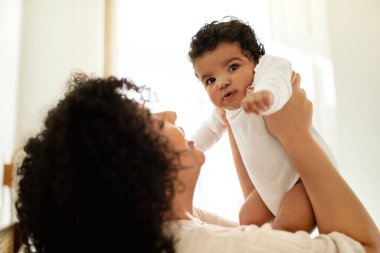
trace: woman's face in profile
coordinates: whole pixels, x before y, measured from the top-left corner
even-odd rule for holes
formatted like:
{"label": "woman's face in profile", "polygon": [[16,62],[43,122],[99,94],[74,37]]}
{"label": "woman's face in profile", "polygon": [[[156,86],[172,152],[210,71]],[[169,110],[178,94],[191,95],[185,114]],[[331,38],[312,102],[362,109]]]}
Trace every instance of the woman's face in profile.
{"label": "woman's face in profile", "polygon": [[181,153],[180,161],[182,166],[188,167],[194,167],[198,169],[203,165],[205,161],[205,157],[202,151],[194,148],[193,142],[185,139],[185,135],[183,129],[175,124],[177,117],[175,112],[169,111],[158,113],[153,114],[156,121],[159,127],[161,134],[165,136],[171,144],[175,151],[177,151]]}

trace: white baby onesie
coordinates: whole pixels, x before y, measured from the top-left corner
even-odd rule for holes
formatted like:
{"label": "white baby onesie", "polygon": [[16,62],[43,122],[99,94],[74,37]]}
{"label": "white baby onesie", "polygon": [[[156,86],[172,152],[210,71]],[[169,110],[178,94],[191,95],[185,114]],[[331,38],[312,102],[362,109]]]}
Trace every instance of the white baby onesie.
{"label": "white baby onesie", "polygon": [[[253,113],[247,114],[241,107],[234,110],[226,110],[226,115],[231,127],[244,164],[251,180],[262,199],[271,212],[276,215],[282,198],[294,185],[299,178],[299,176],[288,156],[285,150],[276,138],[271,135],[267,130],[263,117]],[[285,59],[268,55],[265,55],[260,58],[259,64],[255,67],[254,86],[255,91],[262,90],[267,90],[273,93],[274,99],[274,103],[265,114],[267,115],[277,111],[283,107],[291,96],[291,75],[292,71],[290,62]],[[226,129],[223,119],[217,108],[214,108],[212,113],[194,134],[193,138],[195,146],[201,150],[206,151],[214,145],[221,137]],[[334,164],[335,162],[334,158],[328,146],[315,129],[311,129],[316,139]]]}

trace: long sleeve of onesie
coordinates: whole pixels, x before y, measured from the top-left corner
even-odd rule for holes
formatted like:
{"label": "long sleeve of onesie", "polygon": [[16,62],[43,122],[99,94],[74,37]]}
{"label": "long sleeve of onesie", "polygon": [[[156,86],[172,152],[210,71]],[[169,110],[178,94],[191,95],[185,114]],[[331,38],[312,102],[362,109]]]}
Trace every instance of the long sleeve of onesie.
{"label": "long sleeve of onesie", "polygon": [[212,147],[221,137],[226,130],[226,127],[223,121],[222,117],[217,108],[213,108],[212,114],[208,117],[196,131],[192,137],[195,147],[203,151],[206,151]]}
{"label": "long sleeve of onesie", "polygon": [[269,115],[279,110],[286,104],[289,99],[291,95],[292,90],[291,83],[292,67],[290,62],[286,59],[274,56],[269,55],[265,55],[260,58],[258,65],[256,65],[253,85],[254,87],[254,92],[265,90],[271,92],[274,98],[272,106],[268,110],[263,113],[263,115]]}

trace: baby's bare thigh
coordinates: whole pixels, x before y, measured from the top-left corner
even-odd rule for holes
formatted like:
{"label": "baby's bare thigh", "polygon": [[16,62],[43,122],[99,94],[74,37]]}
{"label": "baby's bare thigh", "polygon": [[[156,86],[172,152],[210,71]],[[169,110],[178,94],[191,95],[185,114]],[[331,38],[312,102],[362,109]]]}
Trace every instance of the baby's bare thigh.
{"label": "baby's bare thigh", "polygon": [[248,196],[242,206],[240,210],[239,217],[240,223],[241,225],[245,225],[254,224],[260,226],[268,222],[269,222],[273,221],[274,217],[261,198],[256,190],[253,190]]}
{"label": "baby's bare thigh", "polygon": [[313,231],[316,225],[314,213],[309,198],[302,182],[303,181],[299,181],[285,195],[280,204],[278,212],[273,224],[273,228],[277,229],[286,230],[292,232],[303,230],[309,232],[309,233]]}

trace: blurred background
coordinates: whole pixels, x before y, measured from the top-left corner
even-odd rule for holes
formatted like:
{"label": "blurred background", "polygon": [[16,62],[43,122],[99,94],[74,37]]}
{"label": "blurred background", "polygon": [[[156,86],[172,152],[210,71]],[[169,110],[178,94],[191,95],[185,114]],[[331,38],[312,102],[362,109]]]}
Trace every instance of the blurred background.
{"label": "blurred background", "polygon": [[[3,170],[11,161],[16,149],[24,144],[28,137],[40,130],[46,113],[63,95],[66,81],[75,69],[98,75],[112,75],[131,78],[136,84],[151,86],[157,93],[160,108],[174,110],[178,113],[178,124],[184,128],[188,138],[211,111],[211,105],[187,58],[190,39],[203,24],[231,15],[248,22],[254,29],[269,54],[285,57],[292,61],[294,70],[301,74],[303,87],[314,104],[314,125],[329,144],[337,159],[340,172],[367,208],[379,227],[380,225],[380,133],[380,70],[380,0],[356,0],[252,0],[248,1],[204,0],[181,1],[169,0],[63,0],[59,1],[39,0],[0,0],[0,182],[3,182]],[[195,205],[237,221],[239,208],[243,199],[234,168],[227,138],[223,138],[214,148],[206,153],[207,160],[200,177],[195,196]],[[3,186],[0,191],[0,226],[9,223],[11,198],[9,187]]]}

